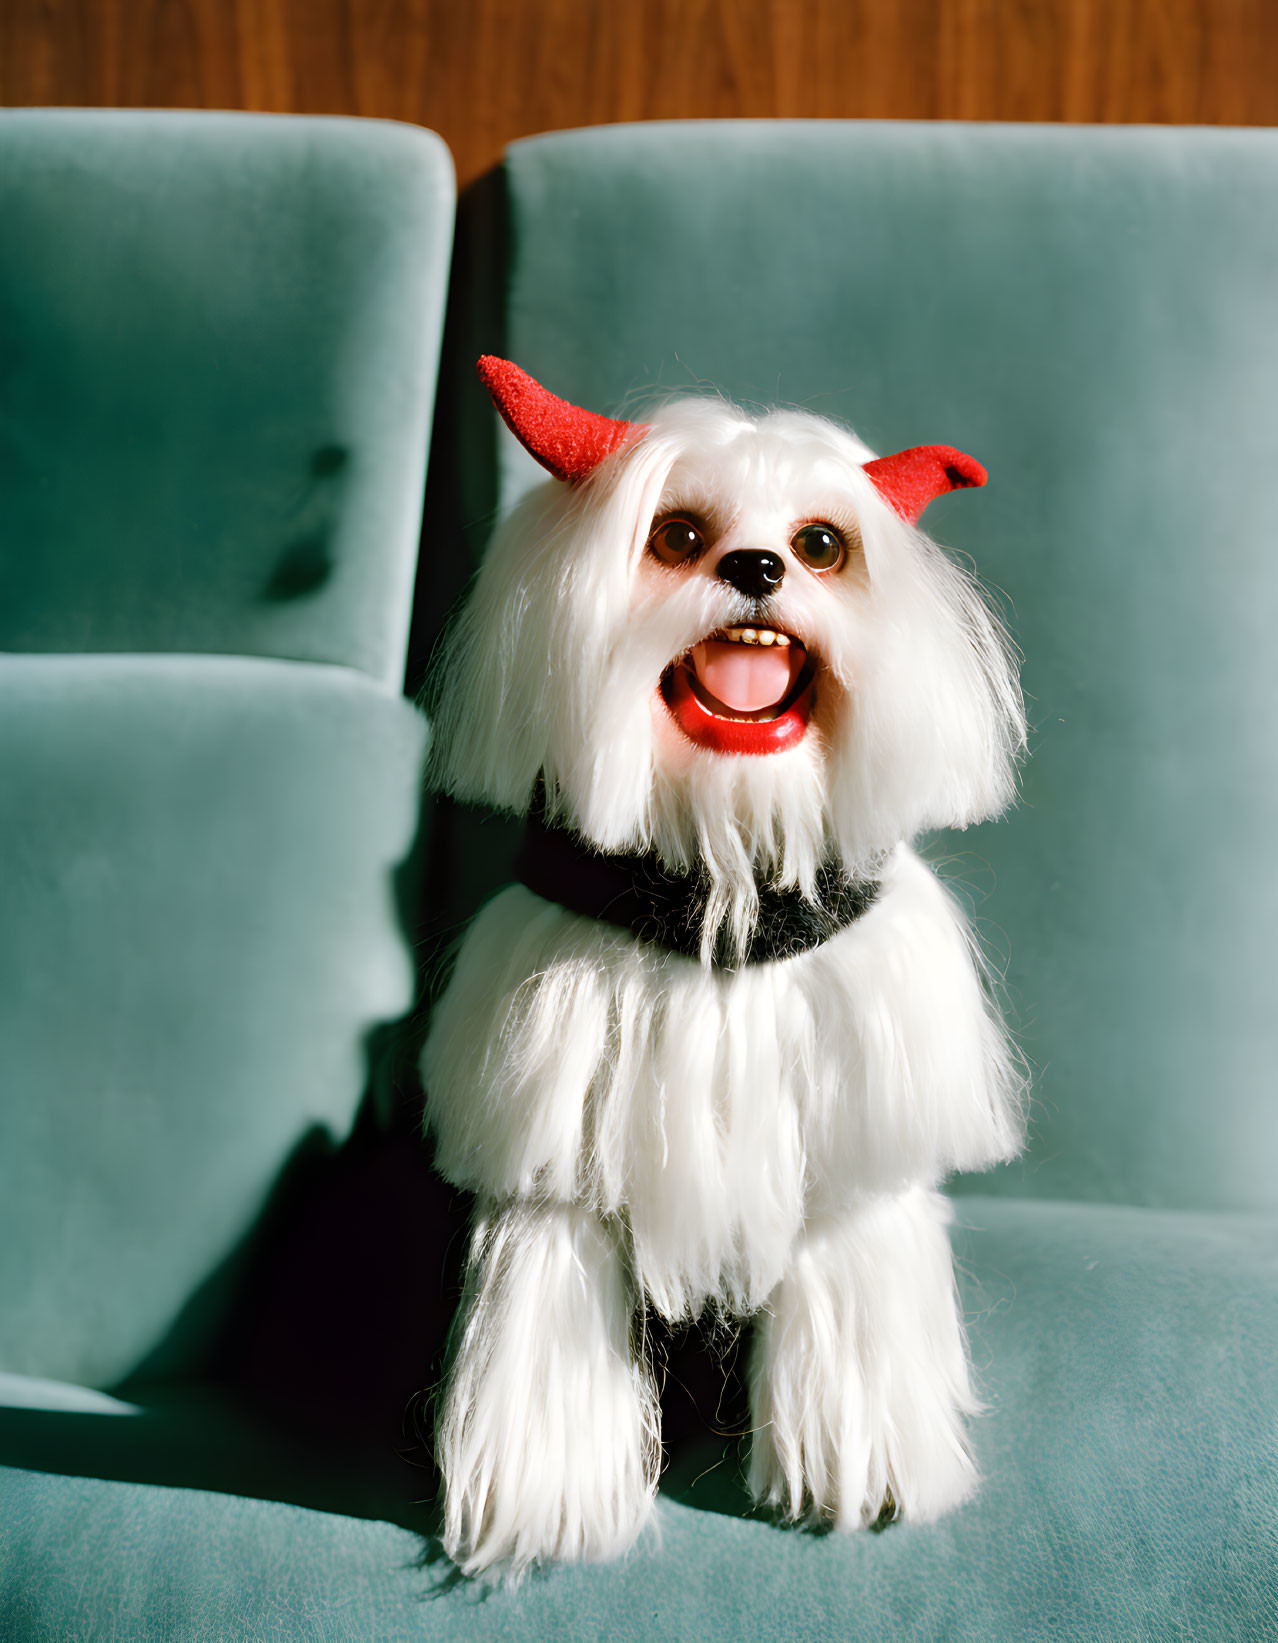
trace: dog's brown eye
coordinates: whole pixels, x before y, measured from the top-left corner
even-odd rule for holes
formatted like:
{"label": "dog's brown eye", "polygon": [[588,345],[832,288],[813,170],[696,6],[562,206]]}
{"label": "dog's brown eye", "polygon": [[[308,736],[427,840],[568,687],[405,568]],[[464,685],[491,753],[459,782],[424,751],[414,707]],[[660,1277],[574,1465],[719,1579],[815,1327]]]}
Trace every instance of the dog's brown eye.
{"label": "dog's brown eye", "polygon": [[704,551],[705,541],[701,532],[693,522],[681,516],[674,516],[659,521],[648,542],[648,548],[662,563],[673,566],[691,562]]}
{"label": "dog's brown eye", "polygon": [[846,544],[841,533],[829,524],[817,522],[801,527],[791,540],[791,547],[800,560],[814,571],[822,572],[834,570],[841,566],[846,556]]}

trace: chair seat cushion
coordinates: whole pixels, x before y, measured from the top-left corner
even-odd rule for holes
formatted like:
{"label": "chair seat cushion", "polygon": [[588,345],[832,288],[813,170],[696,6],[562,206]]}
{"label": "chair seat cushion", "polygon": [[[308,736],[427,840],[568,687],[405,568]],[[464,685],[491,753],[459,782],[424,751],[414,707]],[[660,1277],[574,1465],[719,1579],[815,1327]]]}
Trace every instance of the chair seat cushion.
{"label": "chair seat cushion", "polygon": [[58,1414],[47,1407],[0,1423],[0,1543],[8,1547],[0,1598],[0,1635],[15,1640],[114,1632],[132,1638],[378,1640],[708,1637],[973,1640],[995,1643],[1110,1638],[1236,1643],[1278,1631],[1278,1441],[1278,1229],[1267,1219],[967,1197],[959,1201],[955,1240],[979,1383],[991,1410],[975,1427],[986,1484],[974,1500],[941,1523],[849,1537],[815,1536],[663,1499],[654,1524],[628,1558],[612,1566],[557,1570],[480,1602],[475,1588],[455,1582],[403,1493],[380,1519],[367,1499],[344,1514],[273,1501],[176,1486],[163,1444],[123,1482],[105,1449],[81,1442],[101,1476],[74,1476],[74,1452],[38,1421],[107,1421],[119,1432],[148,1415]]}
{"label": "chair seat cushion", "polygon": [[369,1031],[404,1014],[414,1000],[414,968],[398,917],[393,873],[410,853],[418,825],[425,724],[408,703],[347,669],[245,658],[0,656],[0,1050],[5,1098],[0,1104],[0,1369],[105,1387],[144,1369],[153,1375],[196,1361],[216,1329],[229,1267],[290,1159],[349,1131],[369,1078]]}

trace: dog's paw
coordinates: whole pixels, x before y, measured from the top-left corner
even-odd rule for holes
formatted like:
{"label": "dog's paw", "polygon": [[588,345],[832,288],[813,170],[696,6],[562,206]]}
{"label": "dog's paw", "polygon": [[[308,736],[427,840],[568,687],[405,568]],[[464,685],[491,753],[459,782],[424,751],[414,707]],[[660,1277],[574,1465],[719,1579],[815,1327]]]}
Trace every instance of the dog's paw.
{"label": "dog's paw", "polygon": [[659,1410],[649,1374],[630,1349],[630,1305],[614,1240],[588,1212],[517,1206],[478,1230],[466,1327],[452,1371],[437,1439],[444,1489],[444,1549],[466,1575],[489,1571],[516,1580],[531,1565],[544,1561],[603,1561],[632,1544],[652,1508],[659,1452]]}
{"label": "dog's paw", "polygon": [[938,1517],[967,1499],[977,1484],[977,1474],[964,1431],[962,1406],[934,1383],[926,1365],[871,1366],[846,1359],[822,1385],[808,1358],[808,1372],[795,1382],[778,1363],[776,1379],[756,1381],[756,1415],[748,1479],[755,1498],[790,1520],[854,1530],[898,1518],[922,1523]]}
{"label": "dog's paw", "polygon": [[754,1430],[748,1479],[756,1499],[793,1520],[828,1523],[845,1530],[871,1526],[888,1516],[928,1522],[959,1504],[975,1490],[977,1475],[963,1421],[974,1409],[940,1209],[928,1194],[914,1193],[808,1238],[757,1330],[751,1370]]}
{"label": "dog's paw", "polygon": [[468,1576],[489,1571],[517,1579],[531,1565],[548,1561],[604,1561],[624,1551],[637,1537],[651,1509],[653,1462],[650,1422],[641,1393],[621,1365],[616,1375],[584,1385],[573,1378],[559,1386],[530,1387],[525,1398],[481,1394],[467,1408],[449,1410],[443,1462],[445,1473],[444,1548]]}

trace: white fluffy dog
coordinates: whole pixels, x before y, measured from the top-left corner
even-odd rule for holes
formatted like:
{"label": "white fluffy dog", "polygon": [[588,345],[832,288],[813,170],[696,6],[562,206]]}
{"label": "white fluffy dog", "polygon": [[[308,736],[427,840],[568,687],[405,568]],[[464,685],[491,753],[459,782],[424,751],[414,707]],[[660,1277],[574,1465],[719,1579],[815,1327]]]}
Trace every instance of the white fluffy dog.
{"label": "white fluffy dog", "polygon": [[976,462],[945,446],[878,460],[846,430],[798,411],[751,416],[717,399],[671,402],[640,428],[569,407],[505,361],[484,359],[480,373],[511,428],[559,482],[537,488],[495,539],[435,674],[434,780],[453,795],[531,817],[519,883],[489,902],[468,933],[424,1051],[428,1114],[444,1175],[479,1195],[472,1250],[438,1432],[447,1550],[466,1572],[616,1555],[634,1539],[653,1505],[660,1452],[658,1403],[643,1353],[643,1307],[677,1321],[712,1306],[733,1317],[760,1314],[751,1364],[751,1489],[785,1515],[855,1529],[888,1511],[925,1521],[966,1497],[976,1477],[962,1419],[974,1409],[939,1180],[1010,1156],[1020,1146],[1022,1083],[962,914],[907,842],[923,829],[988,818],[1009,802],[1025,724],[1011,647],[973,580],[914,526],[930,497],[986,478]]}

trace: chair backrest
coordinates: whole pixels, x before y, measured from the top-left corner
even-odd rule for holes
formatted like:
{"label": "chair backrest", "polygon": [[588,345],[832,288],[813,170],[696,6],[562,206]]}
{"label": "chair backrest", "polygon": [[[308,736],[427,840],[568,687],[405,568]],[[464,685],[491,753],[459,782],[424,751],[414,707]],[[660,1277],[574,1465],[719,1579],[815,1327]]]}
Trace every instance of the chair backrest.
{"label": "chair backrest", "polygon": [[385,122],[231,115],[29,111],[0,119],[0,651],[230,652],[349,664],[400,688],[453,212],[452,164],[440,139],[420,129]]}
{"label": "chair backrest", "polygon": [[[957,444],[989,466],[988,490],[935,504],[927,524],[1005,597],[1021,648],[1033,733],[1020,807],[1006,820],[936,844],[976,893],[979,924],[1006,971],[1021,1040],[1037,1070],[1028,1158],[979,1182],[982,1190],[1192,1206],[1273,1206],[1278,1113],[1272,1094],[1278,1035],[1270,972],[1278,889],[1271,848],[1278,822],[1278,648],[1273,639],[1278,593],[1270,494],[1278,463],[1278,135],[1224,131],[752,122],[612,127],[525,140],[507,152],[502,210],[503,276],[459,326],[462,351],[504,352],[564,396],[607,414],[632,414],[648,391],[711,386],[748,401],[795,403],[848,421],[880,452],[929,441]],[[480,521],[512,500],[536,472],[492,418],[496,476],[473,464],[462,514]],[[465,383],[448,415],[474,417],[483,390]]]}

